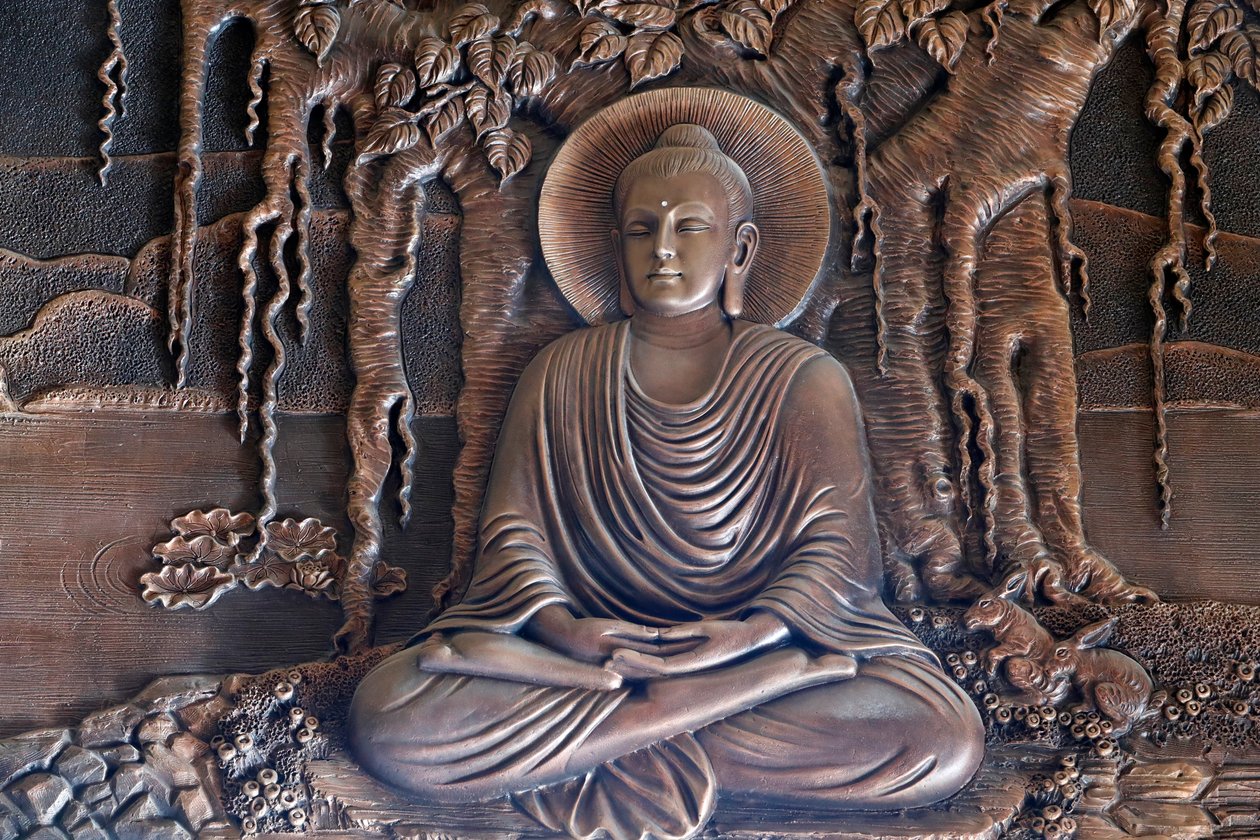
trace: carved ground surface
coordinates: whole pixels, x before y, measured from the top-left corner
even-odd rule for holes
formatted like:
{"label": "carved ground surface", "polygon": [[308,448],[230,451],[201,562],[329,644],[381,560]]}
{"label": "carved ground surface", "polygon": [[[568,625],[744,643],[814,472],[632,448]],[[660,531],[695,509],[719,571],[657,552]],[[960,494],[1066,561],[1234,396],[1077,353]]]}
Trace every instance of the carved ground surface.
{"label": "carved ground surface", "polygon": [[[5,837],[70,836],[78,838],[231,837],[304,831],[316,837],[551,837],[504,801],[463,808],[418,809],[367,778],[344,753],[340,727],[357,680],[394,648],[381,648],[364,656],[278,669],[256,676],[164,678],[125,704],[96,713],[70,728],[37,731],[0,743],[0,830]],[[985,711],[991,748],[982,771],[948,809],[843,816],[801,812],[777,813],[734,800],[722,802],[706,838],[937,838],[953,840],[1026,840],[1074,836],[1087,840],[1114,840],[1137,835],[1173,838],[1252,837],[1260,830],[1255,805],[1260,778],[1260,684],[1254,680],[1260,653],[1258,609],[1205,603],[1194,606],[1132,606],[1119,609],[1118,646],[1138,658],[1170,696],[1139,734],[1118,740],[1077,738],[1048,714],[1031,723],[1038,709],[1004,703]],[[960,629],[956,609],[901,616],[947,661],[960,661],[958,682],[971,692],[984,676],[973,662],[988,646]],[[1047,612],[1041,618],[1060,635],[1109,611],[1095,607]],[[984,686],[984,693],[1009,690],[999,679]],[[1221,632],[1236,627],[1252,628],[1240,635]]]}

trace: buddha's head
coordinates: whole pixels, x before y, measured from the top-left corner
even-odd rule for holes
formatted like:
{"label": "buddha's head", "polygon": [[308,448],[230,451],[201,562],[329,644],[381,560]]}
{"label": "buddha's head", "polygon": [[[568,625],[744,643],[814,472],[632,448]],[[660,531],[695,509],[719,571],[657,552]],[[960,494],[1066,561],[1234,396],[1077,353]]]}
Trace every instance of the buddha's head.
{"label": "buddha's head", "polygon": [[653,148],[628,164],[618,179],[614,193],[614,211],[618,226],[611,231],[621,277],[621,307],[628,316],[641,309],[662,316],[680,316],[719,301],[728,317],[737,318],[742,310],[744,283],[758,244],[759,232],[752,220],[752,191],[744,171],[722,151],[711,133],[698,125],[679,124],[662,131]]}

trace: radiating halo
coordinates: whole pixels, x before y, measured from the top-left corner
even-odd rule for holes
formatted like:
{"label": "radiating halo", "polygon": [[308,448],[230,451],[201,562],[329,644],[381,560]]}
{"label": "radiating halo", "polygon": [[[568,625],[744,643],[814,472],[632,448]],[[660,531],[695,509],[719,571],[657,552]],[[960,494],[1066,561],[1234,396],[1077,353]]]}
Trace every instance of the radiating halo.
{"label": "radiating halo", "polygon": [[619,280],[609,231],[616,225],[611,201],[617,177],[632,160],[652,148],[661,132],[673,124],[694,123],[712,132],[723,151],[744,169],[753,191],[754,220],[760,231],[760,243],[746,282],[743,318],[777,326],[795,313],[821,268],[830,233],[829,204],[824,174],[807,140],[779,115],[745,96],[710,88],[666,88],[634,95],[601,110],[573,131],[552,162],[542,187],[538,223],[544,258],[563,295],[588,324],[604,323],[619,318]]}

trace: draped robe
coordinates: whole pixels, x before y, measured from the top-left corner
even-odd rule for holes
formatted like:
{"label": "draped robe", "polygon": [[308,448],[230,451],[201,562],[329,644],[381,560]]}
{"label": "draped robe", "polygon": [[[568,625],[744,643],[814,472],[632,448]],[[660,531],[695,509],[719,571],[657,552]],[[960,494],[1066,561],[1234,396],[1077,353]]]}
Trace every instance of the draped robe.
{"label": "draped robe", "polygon": [[560,603],[578,617],[603,617],[660,627],[708,619],[741,619],[756,609],[773,613],[790,629],[791,644],[811,654],[843,653],[861,662],[857,677],[782,695],[690,734],[682,732],[629,755],[611,757],[565,784],[566,758],[622,704],[634,701],[634,686],[611,691],[535,686],[505,680],[420,672],[412,649],[402,651],[367,677],[352,710],[352,745],[371,771],[426,798],[459,800],[516,792],[516,802],[540,821],[579,836],[602,828],[614,836],[687,836],[707,819],[719,788],[753,793],[762,785],[837,807],[881,808],[926,804],[955,792],[974,771],[983,747],[978,715],[963,694],[944,677],[935,658],[888,610],[880,597],[882,574],[860,413],[847,374],[824,350],[771,327],[736,321],[728,353],[710,390],[682,406],[657,402],[641,390],[629,369],[630,321],[573,332],[545,348],[522,375],[504,422],[482,512],[479,553],[467,595],[423,630],[416,640],[470,630],[517,634],[542,607]]}

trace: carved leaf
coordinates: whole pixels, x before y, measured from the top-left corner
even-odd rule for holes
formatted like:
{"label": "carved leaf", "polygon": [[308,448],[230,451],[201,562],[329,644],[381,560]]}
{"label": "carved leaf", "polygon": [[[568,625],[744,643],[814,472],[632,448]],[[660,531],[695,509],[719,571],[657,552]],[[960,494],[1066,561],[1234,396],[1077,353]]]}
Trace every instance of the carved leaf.
{"label": "carved leaf", "polygon": [[1231,86],[1225,85],[1208,96],[1194,116],[1194,127],[1201,135],[1222,122],[1228,115],[1232,107],[1235,92]]}
{"label": "carved leaf", "polygon": [[1243,29],[1225,33],[1220,40],[1219,52],[1228,58],[1236,75],[1250,83],[1255,88],[1260,89],[1260,27],[1248,24]]}
{"label": "carved leaf", "polygon": [[947,9],[949,5],[949,0],[899,0],[900,10],[907,26],[912,25]]}
{"label": "carved leaf", "polygon": [[1187,15],[1188,27],[1188,48],[1191,55],[1206,51],[1227,32],[1239,29],[1245,22],[1241,11],[1228,3],[1221,3],[1216,0],[1199,0]]}
{"label": "carved leaf", "polygon": [[579,56],[574,65],[597,64],[614,59],[622,55],[627,50],[628,40],[612,23],[601,19],[592,21],[583,28],[579,38]]}
{"label": "carved leaf", "polygon": [[1135,10],[1134,0],[1088,0],[1090,6],[1099,22],[1099,40],[1101,41],[1105,33],[1113,24],[1127,20],[1134,14]]}
{"label": "carved leaf", "polygon": [[165,565],[161,571],[146,573],[140,577],[142,599],[151,604],[155,602],[168,609],[190,608],[199,610],[208,608],[236,584],[236,580],[231,574],[226,574],[211,566],[188,565]]}
{"label": "carved leaf", "polygon": [[959,59],[965,45],[969,27],[969,19],[965,13],[954,11],[937,18],[933,18],[920,22],[916,27],[915,35],[917,43],[939,63],[948,70],[952,71]]}
{"label": "carved leaf", "polygon": [[758,5],[770,16],[772,20],[775,19],[790,6],[793,0],[758,0]]}
{"label": "carved leaf", "polygon": [[468,117],[472,124],[475,135],[479,139],[488,132],[505,126],[511,114],[512,98],[503,92],[494,92],[478,84],[465,94],[464,101]]}
{"label": "carved leaf", "polygon": [[669,32],[641,32],[630,36],[625,53],[625,62],[630,75],[632,89],[644,82],[667,75],[672,72],[680,65],[683,54],[683,43],[677,36]]}
{"label": "carved leaf", "polygon": [[299,521],[291,518],[278,522],[268,523],[266,527],[268,537],[267,546],[270,551],[286,560],[293,561],[336,548],[336,533],[333,528],[324,526],[320,520],[312,517]]}
{"label": "carved leaf", "polygon": [[448,132],[463,122],[466,117],[466,112],[463,98],[457,96],[449,99],[435,112],[428,118],[425,127],[433,146]]}
{"label": "carved leaf", "polygon": [[611,18],[643,30],[663,30],[673,26],[677,18],[676,3],[665,0],[658,2],[626,2],[626,0],[601,0],[598,7],[601,12]]}
{"label": "carved leaf", "polygon": [[418,75],[420,87],[425,88],[451,80],[459,69],[460,57],[458,49],[437,37],[424,36],[415,50],[415,68]]}
{"label": "carved leaf", "polygon": [[374,89],[374,96],[378,107],[403,107],[414,97],[417,89],[417,81],[414,73],[411,69],[395,63],[385,63],[378,71]]}
{"label": "carved leaf", "polygon": [[231,545],[236,545],[242,537],[254,533],[255,523],[254,517],[248,512],[233,514],[227,508],[216,508],[209,511],[195,510],[171,521],[171,528],[180,535],[189,538],[201,536],[211,536]]}
{"label": "carved leaf", "polygon": [[504,128],[491,131],[483,145],[489,163],[500,175],[501,183],[507,181],[526,166],[531,158],[532,148],[527,135]]}
{"label": "carved leaf", "polygon": [[899,6],[898,0],[860,0],[855,13],[855,24],[868,49],[875,49],[892,45],[901,40],[906,34],[906,23]]}
{"label": "carved leaf", "polygon": [[1196,108],[1200,107],[1208,95],[1220,89],[1227,79],[1232,67],[1231,61],[1219,52],[1211,52],[1193,58],[1186,65],[1186,78],[1195,88],[1194,101]]}
{"label": "carved leaf", "polygon": [[236,559],[238,553],[236,547],[223,542],[213,536],[205,534],[190,539],[183,536],[178,536],[169,541],[155,546],[153,550],[153,555],[166,565],[176,565],[188,563],[225,568]]}
{"label": "carved leaf", "polygon": [[530,44],[521,44],[518,48],[509,72],[513,88],[519,95],[530,96],[539,95],[550,81],[555,77],[558,69],[556,58],[549,52],[535,49]]}
{"label": "carved leaf", "polygon": [[368,155],[391,155],[413,147],[419,143],[423,136],[423,131],[414,121],[415,115],[403,109],[390,107],[381,113],[372,128],[365,137],[362,152]]}
{"label": "carved leaf", "polygon": [[517,45],[515,40],[508,35],[499,37],[478,39],[470,44],[467,50],[468,66],[472,73],[488,87],[496,91],[501,88],[514,56]]}
{"label": "carved leaf", "polygon": [[535,15],[546,14],[549,7],[547,0],[528,0],[517,6],[510,19],[506,30],[518,36],[524,27]]}
{"label": "carved leaf", "polygon": [[721,28],[736,43],[762,57],[768,56],[773,34],[773,28],[770,16],[753,0],[738,0],[718,14],[718,22]]}
{"label": "carved leaf", "polygon": [[270,587],[284,587],[292,578],[294,563],[269,552],[265,552],[257,561],[239,566],[234,570],[237,576],[246,587],[252,590],[257,590]]}
{"label": "carved leaf", "polygon": [[407,579],[406,572],[398,567],[390,566],[383,561],[378,561],[373,570],[372,581],[373,579],[372,589],[376,598],[381,599],[403,592],[407,586]]}
{"label": "carved leaf", "polygon": [[316,56],[318,64],[322,64],[335,41],[341,24],[340,13],[335,5],[327,4],[301,6],[297,11],[294,24],[295,36],[306,48]]}
{"label": "carved leaf", "polygon": [[462,7],[451,16],[448,30],[452,41],[457,47],[467,43],[493,34],[499,28],[499,19],[482,4],[472,3]]}

